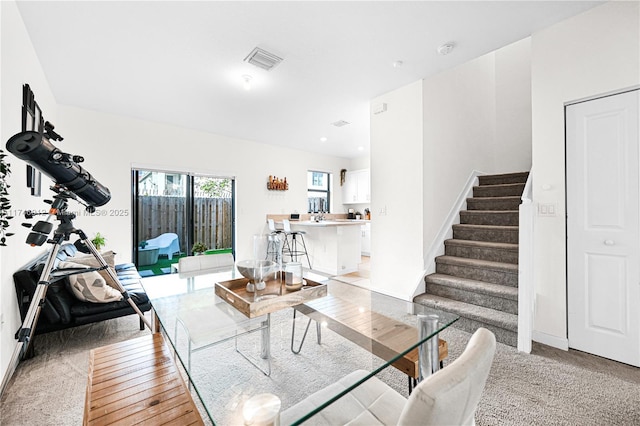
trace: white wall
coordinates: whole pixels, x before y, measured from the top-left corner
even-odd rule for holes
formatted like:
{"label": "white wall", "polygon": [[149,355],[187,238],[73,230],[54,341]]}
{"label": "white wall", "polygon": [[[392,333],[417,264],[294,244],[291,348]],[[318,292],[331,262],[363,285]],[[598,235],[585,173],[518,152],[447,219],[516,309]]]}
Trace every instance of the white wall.
{"label": "white wall", "polygon": [[[528,171],[531,165],[530,39],[527,38],[459,66],[374,99],[371,105],[387,102],[388,112],[371,117],[372,225],[372,283],[384,292],[408,299],[420,288],[426,265],[424,259],[470,174],[475,170],[487,173],[500,173]],[[386,205],[387,216],[379,215]],[[420,94],[414,91],[421,86]]]}
{"label": "white wall", "polygon": [[366,169],[370,168],[370,163],[371,161],[370,156],[366,155],[368,156],[364,156],[351,159],[349,163],[350,168],[347,170],[351,171],[356,170]]}
{"label": "white wall", "polygon": [[[1,149],[5,150],[6,141],[21,130],[22,85],[26,83],[30,85],[46,119],[56,124],[57,113],[55,101],[34,51],[15,2],[3,1],[0,4],[0,133]],[[23,210],[34,209],[41,210],[46,207],[41,198],[31,197],[26,186],[26,163],[10,155],[6,159],[11,165],[10,188],[9,192],[12,207],[17,213],[15,218],[11,220],[8,232],[15,232],[15,235],[8,238],[7,247],[0,247],[0,312],[4,321],[0,326],[0,374],[4,375],[12,353],[16,345],[13,334],[20,326],[20,322],[12,276],[13,272],[42,250],[42,248],[32,248],[24,243],[29,230],[19,225],[26,220],[20,214]],[[51,182],[43,177],[43,188]]]}
{"label": "white wall", "polygon": [[534,234],[534,273],[536,303],[535,308],[534,339],[558,347],[567,347],[566,299],[565,165],[564,110],[565,103],[634,86],[640,84],[640,2],[609,2],[603,5],[560,23],[533,35],[532,42],[533,167],[535,171],[533,193],[534,203],[552,203],[556,205],[558,213],[556,217],[536,218]]}
{"label": "white wall", "polygon": [[424,80],[424,240],[428,250],[436,236],[468,178],[473,170],[488,173],[500,173],[529,171],[531,163],[531,108],[530,85],[530,39],[527,38],[449,70]]}
{"label": "white wall", "polygon": [[531,145],[532,141],[531,94],[531,37],[522,40],[502,48],[494,52],[495,71],[495,132],[494,169],[498,172],[529,171],[532,163]]}
{"label": "white wall", "polygon": [[423,220],[423,177],[422,142],[423,136],[422,81],[418,81],[372,100],[371,104],[387,103],[387,112],[371,116],[371,284],[373,289],[405,299],[410,299],[423,271],[423,243],[422,236]]}
{"label": "white wall", "polygon": [[[112,216],[111,210],[131,210],[131,190],[130,173],[132,164],[175,170],[184,170],[235,177],[237,194],[237,259],[245,258],[251,251],[251,235],[266,232],[266,215],[296,212],[305,213],[307,208],[307,170],[329,171],[339,178],[340,169],[347,167],[349,160],[278,147],[205,133],[177,127],[106,114],[72,107],[60,106],[58,128],[65,138],[64,151],[85,156],[83,166],[99,181],[111,190],[112,200],[101,209],[107,216],[88,216],[81,213],[75,224],[91,236],[98,231],[107,238],[107,248],[118,252],[117,261],[130,261],[132,243],[131,216]],[[266,185],[269,174],[287,178],[289,191],[268,191]],[[342,205],[339,181],[334,178],[334,205]]]}

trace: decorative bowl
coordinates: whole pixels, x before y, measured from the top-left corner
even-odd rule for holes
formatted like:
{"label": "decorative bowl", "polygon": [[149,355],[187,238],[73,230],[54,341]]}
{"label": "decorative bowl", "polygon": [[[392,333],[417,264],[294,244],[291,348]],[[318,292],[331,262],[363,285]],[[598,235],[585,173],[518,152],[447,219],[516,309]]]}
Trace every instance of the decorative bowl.
{"label": "decorative bowl", "polygon": [[266,285],[264,279],[268,274],[272,273],[277,265],[275,262],[268,260],[245,260],[236,262],[236,266],[238,270],[243,276],[249,280],[247,284],[247,291],[252,292],[265,289]]}

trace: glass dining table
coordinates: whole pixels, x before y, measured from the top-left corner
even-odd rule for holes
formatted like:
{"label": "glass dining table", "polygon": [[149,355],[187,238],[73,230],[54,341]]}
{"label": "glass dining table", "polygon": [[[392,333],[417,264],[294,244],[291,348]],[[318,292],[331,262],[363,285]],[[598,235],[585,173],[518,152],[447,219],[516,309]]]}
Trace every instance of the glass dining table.
{"label": "glass dining table", "polygon": [[433,362],[434,347],[437,361],[438,333],[457,321],[457,316],[391,297],[309,272],[305,272],[305,287],[292,293],[277,279],[270,280],[265,291],[248,294],[238,290],[244,279],[237,270],[190,275],[170,274],[143,278],[142,283],[152,304],[156,322],[188,376],[189,384],[201,402],[204,413],[215,425],[243,425],[242,408],[249,399],[259,394],[271,394],[279,397],[283,411],[355,370],[367,370],[368,376],[301,416],[294,424],[298,424],[322,410],[371,377],[376,376],[401,392],[407,393],[407,378],[421,378],[438,368]]}

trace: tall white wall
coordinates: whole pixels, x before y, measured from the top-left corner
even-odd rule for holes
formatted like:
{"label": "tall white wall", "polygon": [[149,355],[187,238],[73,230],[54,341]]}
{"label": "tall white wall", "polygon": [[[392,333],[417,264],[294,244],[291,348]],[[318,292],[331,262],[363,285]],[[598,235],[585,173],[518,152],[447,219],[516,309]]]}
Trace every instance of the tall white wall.
{"label": "tall white wall", "polygon": [[[530,42],[527,38],[459,66],[372,100],[372,105],[387,102],[387,112],[371,117],[372,225],[372,283],[386,292],[409,300],[420,286],[426,266],[425,257],[468,178],[474,170],[489,173],[528,171],[531,166],[531,129]],[[387,207],[387,216],[380,215]],[[414,92],[420,86],[420,93]]]}
{"label": "tall white wall", "polygon": [[532,160],[531,75],[531,39],[527,38],[493,52],[495,64],[495,132],[494,169],[498,172],[527,171],[531,168]]}
{"label": "tall white wall", "polygon": [[[76,224],[91,236],[98,231],[107,238],[107,248],[117,251],[117,261],[127,261],[131,259],[132,236],[131,216],[115,216],[112,211],[131,210],[131,172],[132,164],[171,170],[183,170],[235,177],[237,194],[236,203],[237,259],[243,259],[251,253],[251,235],[266,232],[266,213],[275,214],[307,211],[307,170],[319,170],[334,173],[334,206],[342,206],[339,178],[340,169],[347,167],[350,160],[278,147],[165,125],[70,107],[60,106],[58,128],[65,138],[64,151],[85,156],[83,166],[99,181],[111,190],[112,200],[97,210],[105,216],[88,216],[80,212]],[[289,191],[268,191],[265,184],[269,175],[286,176],[289,184]]]}
{"label": "tall white wall", "polygon": [[[1,1],[0,6],[0,148],[6,152],[5,144],[10,137],[21,131],[22,86],[26,83],[30,85],[43,112],[45,119],[57,124],[57,106],[23,23],[15,3],[11,1]],[[41,198],[31,197],[26,186],[26,163],[10,155],[5,159],[11,164],[10,189],[10,200],[16,215],[15,219],[11,220],[9,232],[15,232],[15,235],[8,238],[7,247],[0,247],[0,313],[3,321],[0,325],[0,374],[4,375],[16,344],[14,333],[20,326],[20,321],[12,275],[22,265],[31,257],[36,255],[41,249],[34,249],[24,243],[29,230],[19,225],[25,220],[21,214],[24,210],[45,208]],[[43,177],[43,187],[47,187],[49,180]]]}
{"label": "tall white wall", "polygon": [[449,70],[424,80],[424,240],[427,248],[431,246],[468,178],[473,170],[488,173],[499,173],[529,171],[531,163],[531,108],[530,85],[530,40],[527,38]]}
{"label": "tall white wall", "polygon": [[534,236],[534,257],[535,307],[534,340],[562,348],[567,348],[566,299],[565,163],[564,108],[566,103],[639,85],[640,81],[640,2],[609,2],[603,5],[555,25],[533,35],[532,42],[533,167],[535,171],[533,193],[534,203],[551,203],[556,205],[558,213],[555,217],[536,218]]}
{"label": "tall white wall", "polygon": [[423,120],[422,103],[422,81],[418,81],[372,100],[372,104],[387,103],[387,112],[371,116],[371,285],[374,290],[406,299],[411,297],[423,270],[423,242],[422,238],[423,192],[422,133]]}

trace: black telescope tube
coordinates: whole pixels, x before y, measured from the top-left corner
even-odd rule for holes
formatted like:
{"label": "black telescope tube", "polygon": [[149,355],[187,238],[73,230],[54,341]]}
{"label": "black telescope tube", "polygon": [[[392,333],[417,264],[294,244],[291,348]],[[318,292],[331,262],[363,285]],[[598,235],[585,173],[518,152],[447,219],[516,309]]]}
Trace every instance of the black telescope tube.
{"label": "black telescope tube", "polygon": [[109,189],[95,180],[87,171],[71,159],[69,155],[62,152],[38,132],[32,131],[25,131],[12,136],[8,141],[6,145],[7,150],[18,158],[26,162],[52,179],[59,185],[64,187],[86,202],[87,206],[101,206],[107,203],[111,198]]}

